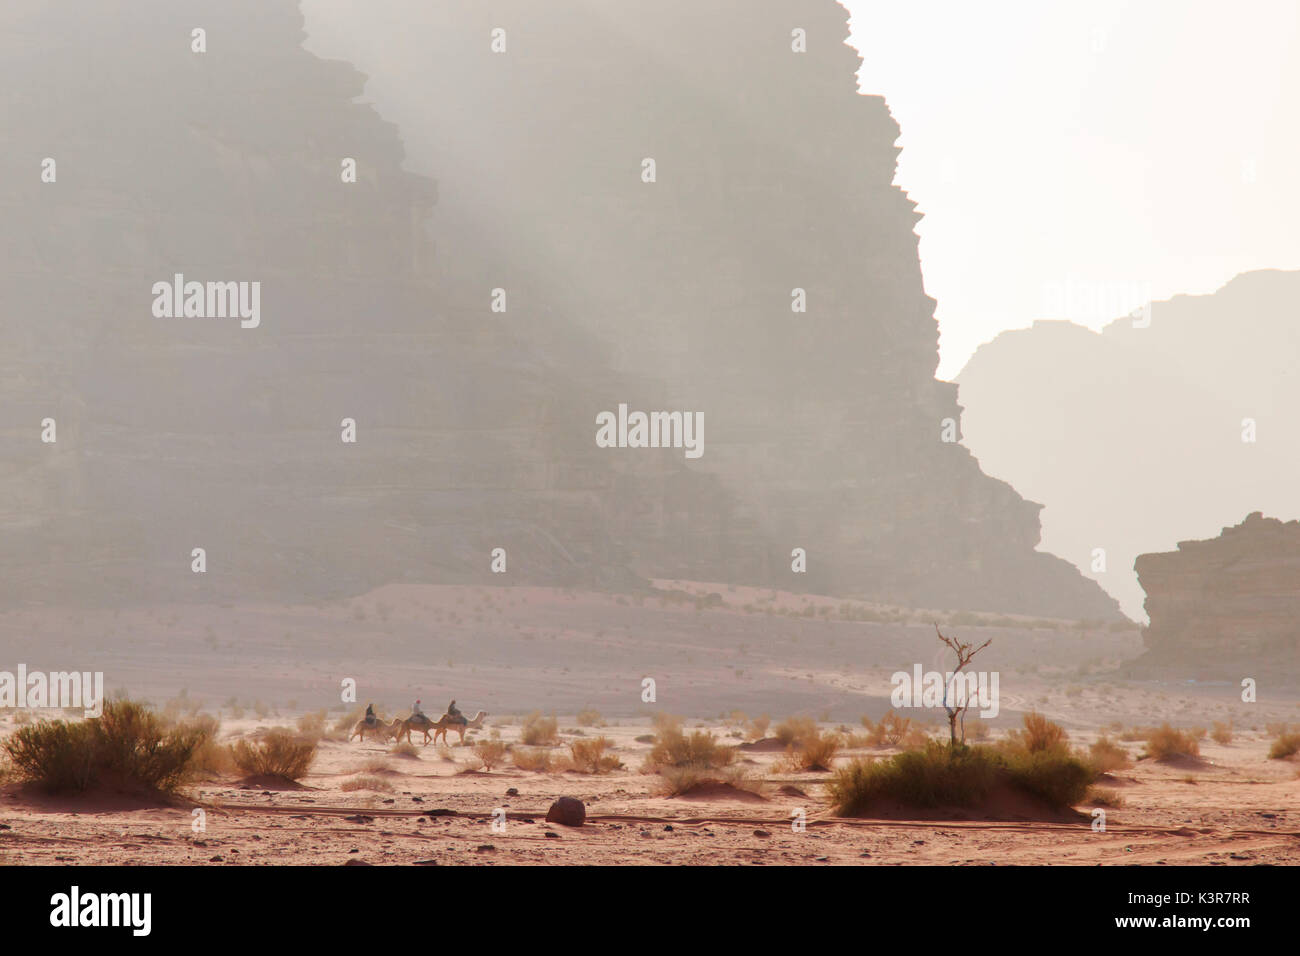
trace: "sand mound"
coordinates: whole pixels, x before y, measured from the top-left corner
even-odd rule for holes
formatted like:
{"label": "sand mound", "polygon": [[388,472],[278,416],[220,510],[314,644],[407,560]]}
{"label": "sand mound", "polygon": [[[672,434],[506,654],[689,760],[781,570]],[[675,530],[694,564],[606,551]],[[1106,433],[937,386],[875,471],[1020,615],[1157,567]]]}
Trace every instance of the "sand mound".
{"label": "sand mound", "polygon": [[784,752],[788,747],[775,737],[766,737],[756,741],[738,744],[737,750],[752,752]]}
{"label": "sand mound", "polygon": [[717,800],[735,800],[743,802],[767,802],[765,797],[755,792],[720,781],[709,781],[698,785],[676,795],[673,799],[712,801]]}
{"label": "sand mound", "polygon": [[925,821],[929,820],[1078,823],[1089,821],[1089,817],[1071,808],[1057,808],[1012,787],[1004,785],[994,788],[985,799],[972,806],[960,807],[951,806],[929,807],[909,806],[894,800],[882,800],[872,803],[863,811],[853,816],[860,818]]}
{"label": "sand mound", "polygon": [[6,788],[15,805],[40,812],[71,812],[79,814],[114,813],[144,809],[192,807],[197,805],[194,801],[178,794],[166,794],[132,785],[104,783],[75,794],[54,794],[33,783],[20,783]]}

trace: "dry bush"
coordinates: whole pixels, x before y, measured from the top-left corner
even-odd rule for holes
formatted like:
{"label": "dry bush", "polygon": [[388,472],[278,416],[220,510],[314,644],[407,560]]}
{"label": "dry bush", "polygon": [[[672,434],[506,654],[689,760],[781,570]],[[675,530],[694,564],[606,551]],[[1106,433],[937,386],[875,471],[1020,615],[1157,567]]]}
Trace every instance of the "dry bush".
{"label": "dry bush", "polygon": [[1282,736],[1288,733],[1289,728],[1289,724],[1285,722],[1278,723],[1276,722],[1269,722],[1265,724],[1265,732],[1270,736],[1275,737]]}
{"label": "dry bush", "polygon": [[1291,732],[1278,735],[1272,743],[1268,755],[1270,759],[1288,759],[1300,752],[1300,733]]}
{"label": "dry bush", "polygon": [[484,769],[490,770],[504,763],[507,753],[507,748],[504,742],[496,738],[478,741],[474,746],[473,751],[475,755],[482,764]]}
{"label": "dry bush", "polygon": [[397,756],[419,758],[419,749],[411,743],[404,740],[397,743],[390,749],[389,754]]}
{"label": "dry bush", "polygon": [[1095,742],[1091,746],[1089,750],[1089,759],[1097,775],[1109,773],[1115,770],[1129,768],[1132,764],[1127,750],[1107,736],[1103,735]]}
{"label": "dry bush", "polygon": [[522,743],[531,746],[553,745],[558,743],[558,722],[555,716],[544,717],[539,711],[535,711],[525,718],[522,726],[520,739]]}
{"label": "dry bush", "polygon": [[819,733],[799,739],[797,743],[789,748],[781,763],[781,769],[787,772],[829,771],[836,755],[842,746],[842,740],[838,734],[828,732],[824,734]]}
{"label": "dry bush", "polygon": [[790,717],[776,726],[772,733],[779,742],[787,747],[799,745],[801,741],[818,736],[819,730],[817,724],[813,719],[806,717]]}
{"label": "dry bush", "polygon": [[299,717],[297,721],[297,729],[299,734],[304,737],[319,740],[327,736],[327,712],[323,709],[318,711],[305,714]]}
{"label": "dry bush", "polygon": [[233,773],[236,769],[231,752],[230,747],[219,743],[218,739],[220,726],[217,719],[209,715],[199,715],[193,724],[204,732],[204,739],[196,749],[193,757],[192,768],[197,775],[209,777],[218,777]]}
{"label": "dry bush", "polygon": [[988,740],[992,734],[989,725],[983,720],[978,718],[974,718],[965,722],[965,736],[967,740],[978,742]]}
{"label": "dry bush", "polygon": [[1227,745],[1231,743],[1233,739],[1233,728],[1231,722],[1224,723],[1219,721],[1213,722],[1210,736],[1215,742],[1221,745]]}
{"label": "dry bush", "polygon": [[1086,798],[1087,802],[1096,806],[1115,808],[1120,808],[1125,804],[1119,792],[1109,788],[1093,787],[1088,792]]}
{"label": "dry bush", "polygon": [[72,722],[43,720],[21,728],[4,741],[3,748],[16,776],[56,792],[78,792],[101,785],[165,793],[172,792],[195,773],[194,755],[209,738],[210,727],[193,723],[179,723],[167,729],[162,719],[144,704],[123,699],[105,701],[101,718]]}
{"label": "dry bush", "polygon": [[1151,732],[1146,741],[1146,755],[1157,760],[1165,760],[1181,757],[1199,757],[1199,746],[1193,734],[1177,730],[1166,723]]}
{"label": "dry bush", "polygon": [[688,737],[678,727],[668,727],[660,731],[653,746],[642,767],[643,772],[654,772],[666,767],[720,768],[733,764],[736,757],[736,749],[720,743],[714,735],[705,731],[694,731]]}
{"label": "dry bush", "polygon": [[348,711],[334,722],[332,729],[334,733],[347,733],[353,730],[357,722],[361,720],[364,716],[364,707],[357,706]]}
{"label": "dry bush", "polygon": [[554,760],[552,752],[544,748],[512,748],[511,755],[514,765],[522,770],[536,772],[549,772],[553,769]]}
{"label": "dry bush", "polygon": [[345,792],[363,790],[392,793],[395,788],[387,780],[371,775],[360,775],[341,783],[341,790]]}
{"label": "dry bush", "polygon": [[1142,742],[1148,739],[1155,728],[1134,727],[1136,728],[1123,729],[1119,733],[1119,739],[1123,742],[1131,743],[1134,742]]}
{"label": "dry bush", "polygon": [[760,782],[752,778],[740,768],[720,769],[719,768],[689,767],[665,767],[660,772],[660,789],[663,794],[669,796],[685,796],[702,789],[720,786],[727,786],[752,792],[759,793],[761,786]]}
{"label": "dry bush", "polygon": [[771,719],[766,713],[758,717],[751,720],[747,723],[745,731],[746,738],[750,740],[758,740],[764,738],[771,723]]}
{"label": "dry bush", "polygon": [[669,730],[680,730],[684,724],[684,718],[664,712],[656,712],[652,718],[652,727],[658,732]]}
{"label": "dry bush", "polygon": [[592,708],[585,708],[578,712],[575,719],[577,724],[581,727],[602,727],[607,725],[599,711]]}
{"label": "dry bush", "polygon": [[570,768],[580,773],[597,774],[622,769],[623,765],[616,755],[605,752],[613,749],[613,742],[602,735],[601,737],[573,741],[570,745]]}
{"label": "dry bush", "polygon": [[1013,731],[1008,735],[1008,746],[1032,753],[1055,751],[1065,748],[1069,737],[1064,729],[1041,714],[1032,711],[1023,715],[1023,730]]}
{"label": "dry bush", "polygon": [[890,746],[899,746],[913,729],[913,722],[911,718],[905,717],[893,711],[889,711],[876,727],[882,744]]}
{"label": "dry bush", "polygon": [[232,748],[233,759],[240,771],[249,776],[268,776],[297,781],[306,775],[316,755],[317,742],[277,730],[252,743],[242,740],[235,743]]}

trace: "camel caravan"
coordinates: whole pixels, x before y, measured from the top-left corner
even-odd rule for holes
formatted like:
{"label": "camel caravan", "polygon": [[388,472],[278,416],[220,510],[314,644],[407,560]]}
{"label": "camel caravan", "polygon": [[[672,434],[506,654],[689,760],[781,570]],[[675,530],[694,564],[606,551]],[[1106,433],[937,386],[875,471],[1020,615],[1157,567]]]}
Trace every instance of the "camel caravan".
{"label": "camel caravan", "polygon": [[436,743],[440,735],[446,744],[448,730],[455,730],[462,744],[467,730],[481,728],[487,712],[480,710],[471,718],[466,718],[457,707],[454,698],[450,703],[445,713],[435,721],[422,711],[421,701],[417,699],[408,718],[394,718],[390,724],[385,724],[374,712],[372,704],[368,706],[365,715],[355,726],[348,740],[358,736],[363,744],[366,733],[370,733],[382,740],[401,740],[403,736],[410,744],[412,731],[422,732],[424,738],[423,743],[427,746],[431,740]]}

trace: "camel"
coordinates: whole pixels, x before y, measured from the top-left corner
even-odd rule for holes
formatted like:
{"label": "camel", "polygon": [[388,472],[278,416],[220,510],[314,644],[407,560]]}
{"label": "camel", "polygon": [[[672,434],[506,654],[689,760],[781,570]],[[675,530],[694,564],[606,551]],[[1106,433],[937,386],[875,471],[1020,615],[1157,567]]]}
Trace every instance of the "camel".
{"label": "camel", "polygon": [[431,739],[435,742],[440,734],[446,743],[446,730],[456,728],[462,743],[466,729],[478,729],[482,727],[483,719],[487,716],[486,712],[480,710],[473,719],[463,723],[445,714],[435,721],[422,714],[423,720],[413,717],[400,722],[401,726],[396,733],[399,740],[405,734],[407,742],[411,741],[410,734],[412,730],[421,731],[425,737],[424,744],[427,745]]}
{"label": "camel", "polygon": [[459,742],[463,743],[466,730],[471,729],[480,729],[483,724],[483,720],[488,714],[480,709],[474,717],[465,722],[452,720],[448,715],[444,715],[435,726],[434,739],[436,743],[438,735],[442,736],[444,743],[447,742],[446,733],[449,728],[457,730],[459,737]]}
{"label": "camel", "polygon": [[436,722],[424,714],[417,715],[413,714],[410,718],[394,722],[400,724],[396,732],[396,736],[399,741],[404,734],[407,742],[411,743],[411,731],[415,730],[424,733],[424,745],[429,744],[431,737],[431,733],[435,733],[447,719],[445,715]]}
{"label": "camel", "polygon": [[348,738],[349,743],[354,736],[359,736],[363,744],[365,739],[365,732],[370,731],[377,734],[383,734],[384,739],[395,736],[400,732],[400,726],[402,722],[399,718],[394,718],[391,724],[386,725],[378,719],[373,723],[367,723],[364,718],[357,723]]}

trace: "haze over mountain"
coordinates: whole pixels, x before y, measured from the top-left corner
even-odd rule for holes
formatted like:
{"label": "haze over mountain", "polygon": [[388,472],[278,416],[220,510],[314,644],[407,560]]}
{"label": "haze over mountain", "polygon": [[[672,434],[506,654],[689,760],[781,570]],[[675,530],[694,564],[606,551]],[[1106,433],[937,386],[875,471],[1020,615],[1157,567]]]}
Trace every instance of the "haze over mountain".
{"label": "haze over mountain", "polygon": [[[3,288],[6,357],[4,585],[13,598],[45,601],[288,600],[362,592],[387,581],[576,583],[621,587],[658,575],[812,589],[915,605],[1092,617],[1114,616],[1116,606],[1065,562],[1037,551],[1039,507],[985,474],[964,447],[941,439],[959,420],[955,385],[936,381],[937,329],[918,263],[914,204],[893,184],[899,131],[882,99],[857,95],[844,11],[838,4],[646,2],[619,6],[455,3],[338,7],[334,45],[313,34],[312,51],[353,60],[371,76],[303,50],[304,19],[291,0],[105,2],[86,9],[24,1],[7,7],[0,43],[13,97],[7,130],[31,151],[4,154]],[[703,416],[703,449],[597,447],[596,416],[620,407]],[[188,281],[261,282],[260,320],[160,316],[155,295],[179,273]],[[489,572],[495,547],[509,553],[507,576]],[[41,182],[41,157],[58,159],[57,182]],[[58,420],[57,443],[39,441],[43,418]],[[807,574],[791,573],[793,549],[807,549]],[[192,573],[191,553],[206,548],[207,573]],[[344,419],[356,420],[357,443],[339,440]],[[39,60],[49,83],[21,85]],[[191,50],[194,27],[206,29],[207,52]],[[339,176],[355,158],[357,183]]]}
{"label": "haze over mountain", "polygon": [[[1115,596],[1130,616],[1142,616],[1143,595],[1132,566],[1139,553],[1173,551],[1180,540],[1211,539],[1254,512],[1285,520],[1300,517],[1300,422],[1292,411],[1300,404],[1300,327],[1300,273],[1267,270],[1240,275],[1210,296],[1179,296],[1151,305],[1149,328],[1141,316],[1118,318],[1099,333],[1065,322],[1039,322],[1029,329],[1003,333],[979,350],[958,376],[965,442],[988,472],[1012,483],[1022,494],[1044,503],[1042,549],[1071,561]],[[1105,548],[1106,571],[1091,571],[1095,548]]]}

